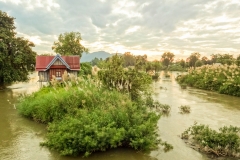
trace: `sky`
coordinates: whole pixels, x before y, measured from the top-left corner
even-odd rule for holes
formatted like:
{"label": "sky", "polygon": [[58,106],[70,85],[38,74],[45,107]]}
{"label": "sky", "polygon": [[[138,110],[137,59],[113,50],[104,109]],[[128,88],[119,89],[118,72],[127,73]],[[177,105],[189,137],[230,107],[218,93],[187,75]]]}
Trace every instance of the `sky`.
{"label": "sky", "polygon": [[208,56],[219,53],[221,54],[228,53],[236,56],[240,54],[240,0],[142,0],[48,0],[0,0],[0,10],[7,12],[9,16],[16,18],[15,21],[16,31],[20,37],[24,37],[35,43],[33,50],[39,54],[48,53],[53,53],[52,46],[60,34],[67,32],[80,32],[83,40],[80,42],[92,52],[99,51],[105,51],[111,53],[119,53],[130,52],[136,55],[141,55],[146,54],[153,58],[166,52],[172,52],[178,57],[187,57],[194,52],[199,52],[201,55]]}

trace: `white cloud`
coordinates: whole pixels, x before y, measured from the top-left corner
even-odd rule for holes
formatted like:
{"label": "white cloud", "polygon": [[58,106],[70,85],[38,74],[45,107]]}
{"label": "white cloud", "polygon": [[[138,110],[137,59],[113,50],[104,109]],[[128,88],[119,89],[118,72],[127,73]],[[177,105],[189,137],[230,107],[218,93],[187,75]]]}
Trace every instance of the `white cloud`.
{"label": "white cloud", "polygon": [[135,32],[140,29],[140,26],[134,26],[129,28],[124,32],[127,34],[134,32]]}
{"label": "white cloud", "polygon": [[179,55],[186,55],[192,52],[199,52],[206,55],[214,53],[225,52],[235,54],[240,54],[240,16],[240,0],[187,0],[183,1],[177,0],[154,0],[150,1],[136,0],[125,0],[121,1],[113,0],[109,1],[103,0],[46,0],[0,0],[0,5],[3,11],[16,18],[15,22],[18,32],[22,33],[24,37],[34,41],[36,45],[35,50],[40,53],[43,52],[52,52],[51,47],[54,41],[56,41],[59,34],[66,32],[76,31],[82,33],[83,43],[87,47],[92,51],[104,50],[112,53],[130,51],[136,54],[160,54],[165,51],[171,51]]}

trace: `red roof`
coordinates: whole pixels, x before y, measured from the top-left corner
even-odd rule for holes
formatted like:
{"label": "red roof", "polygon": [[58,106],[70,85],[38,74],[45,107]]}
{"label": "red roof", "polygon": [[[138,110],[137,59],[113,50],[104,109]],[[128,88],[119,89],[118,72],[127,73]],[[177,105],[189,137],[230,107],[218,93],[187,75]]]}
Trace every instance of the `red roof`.
{"label": "red roof", "polygon": [[37,56],[36,59],[36,71],[44,71],[48,70],[51,65],[58,59],[63,62],[63,63],[68,69],[73,70],[80,70],[80,57],[78,56],[63,56],[58,55],[54,56]]}

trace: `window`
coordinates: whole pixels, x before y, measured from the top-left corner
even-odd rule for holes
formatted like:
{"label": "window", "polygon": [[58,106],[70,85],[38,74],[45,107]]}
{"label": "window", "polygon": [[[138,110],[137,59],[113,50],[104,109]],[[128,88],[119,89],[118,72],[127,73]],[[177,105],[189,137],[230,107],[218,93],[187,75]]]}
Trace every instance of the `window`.
{"label": "window", "polygon": [[56,71],[56,77],[61,77],[61,71]]}

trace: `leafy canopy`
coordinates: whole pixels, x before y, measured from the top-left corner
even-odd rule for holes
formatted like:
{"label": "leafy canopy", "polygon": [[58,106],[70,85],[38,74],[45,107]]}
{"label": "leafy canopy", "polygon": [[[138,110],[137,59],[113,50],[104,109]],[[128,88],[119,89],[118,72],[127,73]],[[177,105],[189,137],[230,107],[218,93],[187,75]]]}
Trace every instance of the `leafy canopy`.
{"label": "leafy canopy", "polygon": [[[138,71],[137,67],[134,68],[136,69],[126,69],[123,67],[124,63],[123,57],[122,56],[114,55],[106,62],[106,68],[103,69],[98,72],[98,76],[99,78],[106,87],[111,89],[115,87],[118,91],[129,94],[132,100],[136,100],[140,98],[142,94],[143,94],[149,90],[151,82],[151,76],[150,76],[146,73],[142,71]],[[137,61],[138,63],[142,63],[146,61],[144,59],[142,62],[142,59],[141,60]],[[146,56],[141,57],[140,55],[139,58],[145,58],[144,57]]]}
{"label": "leafy canopy", "polygon": [[81,57],[83,52],[88,52],[88,49],[83,46],[80,42],[82,40],[81,35],[79,32],[67,32],[63,34],[59,34],[58,41],[53,44],[52,48],[55,52],[60,54],[63,55],[79,55]]}
{"label": "leafy canopy", "polygon": [[195,67],[195,64],[198,59],[199,61],[199,59],[201,55],[200,54],[196,52],[197,53],[192,53],[190,56],[190,58],[189,56],[187,60],[189,61],[189,66],[191,67]]}
{"label": "leafy canopy", "polygon": [[174,58],[175,55],[173,53],[169,52],[165,52],[162,56],[162,64],[167,67],[168,67],[171,62],[173,62]]}
{"label": "leafy canopy", "polygon": [[14,22],[14,18],[7,15],[8,14],[0,10],[0,90],[2,87],[3,89],[6,84],[9,84],[16,81],[24,81],[28,80],[28,75],[29,71],[34,71],[35,65],[35,58],[36,54],[33,50],[32,52],[32,47],[34,47],[33,43],[21,37],[16,37],[16,32],[13,30],[15,29]]}

